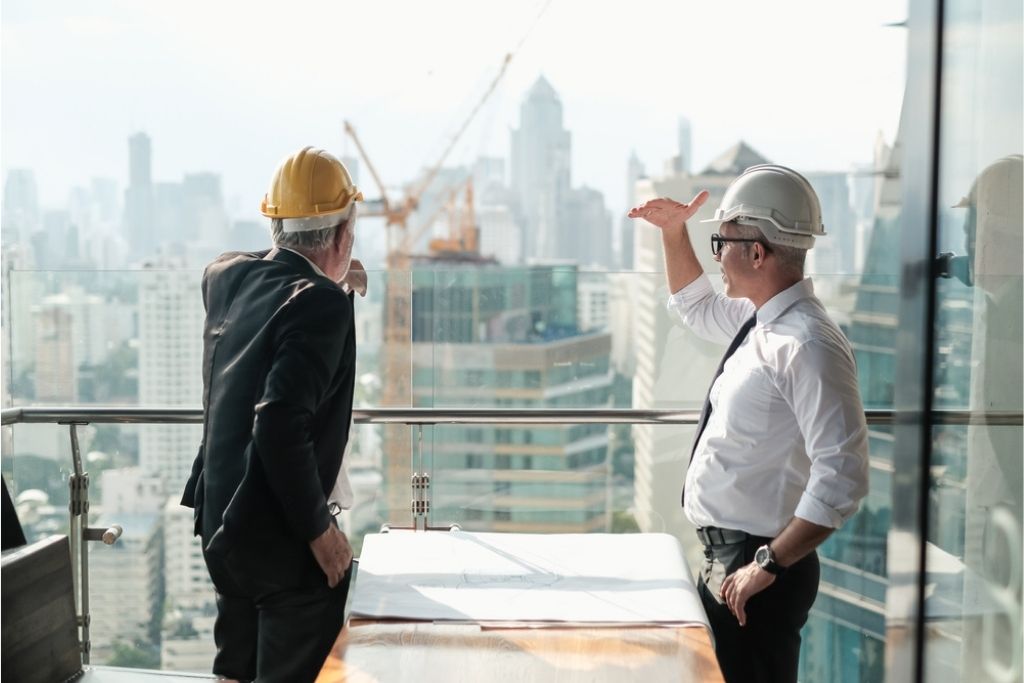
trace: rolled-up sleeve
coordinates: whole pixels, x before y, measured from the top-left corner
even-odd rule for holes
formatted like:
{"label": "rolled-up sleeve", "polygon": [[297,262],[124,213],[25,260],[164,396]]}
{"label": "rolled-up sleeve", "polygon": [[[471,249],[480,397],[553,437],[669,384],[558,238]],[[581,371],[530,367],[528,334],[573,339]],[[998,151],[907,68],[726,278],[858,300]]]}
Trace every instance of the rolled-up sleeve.
{"label": "rolled-up sleeve", "polygon": [[755,311],[754,304],[747,299],[732,299],[720,293],[715,292],[707,275],[703,273],[692,282],[668,297],[667,308],[671,316],[681,321],[700,337],[709,341],[726,344],[734,337],[741,326]]}
{"label": "rolled-up sleeve", "polygon": [[808,482],[795,510],[795,516],[821,526],[838,528],[856,512],[868,489],[868,445],[866,421],[858,389],[855,364],[851,354],[845,349],[825,340],[816,339],[804,343],[795,350],[781,374],[783,393],[790,403],[805,441],[806,451],[811,463]]}

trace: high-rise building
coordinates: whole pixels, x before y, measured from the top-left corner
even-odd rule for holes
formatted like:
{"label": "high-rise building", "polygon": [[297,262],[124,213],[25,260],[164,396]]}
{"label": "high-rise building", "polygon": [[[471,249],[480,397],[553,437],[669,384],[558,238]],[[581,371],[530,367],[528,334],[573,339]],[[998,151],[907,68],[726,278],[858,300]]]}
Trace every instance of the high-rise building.
{"label": "high-rise building", "polygon": [[240,251],[255,251],[269,248],[271,241],[269,226],[269,221],[237,220],[232,223],[225,246],[225,250]]}
{"label": "high-rise building", "polygon": [[580,331],[586,332],[604,330],[609,330],[610,314],[609,310],[610,288],[609,274],[605,271],[589,271],[580,274],[577,288],[578,294],[578,318]]}
{"label": "high-rise building", "polygon": [[517,201],[520,221],[523,227],[523,254],[528,260],[558,257],[560,224],[559,211],[571,187],[571,133],[564,128],[562,105],[557,94],[547,79],[541,75],[528,92],[520,108],[520,127],[511,132],[511,185]]}
{"label": "high-rise building", "polygon": [[152,515],[162,513],[165,497],[161,480],[157,477],[145,474],[140,467],[126,467],[101,471],[99,479],[99,488],[101,496],[99,506],[103,514],[111,518],[121,515]]}
{"label": "high-rise building", "polygon": [[[202,347],[203,311],[198,272],[182,268],[180,262],[165,260],[150,265],[139,274],[139,401],[144,406],[196,406],[202,402]],[[201,426],[195,425],[152,424],[140,428],[140,465],[146,473],[157,473],[164,480],[167,494],[175,494],[187,478],[201,438]]]}
{"label": "high-rise building", "polygon": [[692,131],[691,122],[685,117],[679,117],[678,122],[678,148],[676,166],[675,170],[680,173],[690,173],[692,166]]}
{"label": "high-rise building", "polygon": [[506,181],[505,159],[500,157],[480,156],[474,163],[472,169],[473,180],[477,196],[492,186],[504,188]]}
{"label": "high-rise building", "polygon": [[155,257],[157,247],[168,242],[175,242],[179,243],[196,240],[198,234],[193,223],[188,220],[182,183],[178,182],[161,181],[153,184],[153,250],[146,255],[150,257]]}
{"label": "high-rise building", "polygon": [[194,532],[195,524],[194,511],[181,505],[179,496],[169,496],[159,510],[163,517],[165,558],[165,578],[168,592],[167,609],[198,610],[214,603],[214,590],[202,554],[200,544],[196,543]]}
{"label": "high-rise building", "polygon": [[[140,427],[140,466],[143,471],[161,477],[166,502],[158,512],[164,532],[164,577],[170,589],[165,610],[170,616],[161,626],[167,638],[176,641],[160,652],[169,658],[164,666],[195,667],[198,658],[208,665],[213,661],[208,637],[200,644],[177,642],[200,638],[200,630],[190,624],[193,618],[201,619],[214,603],[214,593],[206,571],[199,538],[194,536],[192,511],[179,505],[180,491],[190,471],[202,434],[201,425],[150,424]],[[142,405],[177,406],[196,406],[202,402],[202,372],[201,368],[203,312],[198,273],[172,261],[165,260],[142,272],[139,287],[139,394]]]}
{"label": "high-rise building", "polygon": [[42,213],[42,228],[31,235],[30,240],[37,267],[44,269],[55,269],[80,266],[80,243],[78,226],[72,222],[69,212],[65,210],[49,210]]}
{"label": "high-rise building", "polygon": [[[618,254],[618,267],[624,270],[632,270],[634,263],[634,219],[629,218],[624,210],[620,223],[620,232],[617,246]],[[626,200],[628,208],[636,205],[636,182],[645,176],[644,166],[633,149],[627,162],[626,175]]]}
{"label": "high-rise building", "polygon": [[606,209],[602,193],[587,187],[573,188],[566,195],[559,211],[559,231],[557,235],[554,257],[577,262],[583,267],[594,265],[603,268],[612,266],[613,249],[611,228],[612,224],[610,212]]}
{"label": "high-rise building", "polygon": [[229,222],[225,210],[220,175],[208,172],[185,174],[182,183],[182,195],[184,218],[184,225],[176,226],[176,232],[169,235],[161,235],[164,241],[184,241],[181,236],[188,235],[194,236],[196,250],[194,262],[203,265],[228,247]]}
{"label": "high-rise building", "polygon": [[168,670],[205,672],[212,669],[215,647],[212,635],[212,615],[215,611],[215,593],[204,559],[201,546],[194,534],[194,510],[181,506],[178,495],[171,495],[161,509],[164,534],[164,576],[166,591],[161,637],[161,668]]}
{"label": "high-rise building", "polygon": [[[575,266],[533,266],[519,269],[447,266],[442,287],[429,271],[416,272],[413,294],[413,394],[416,407],[476,406],[483,407],[610,407],[613,374],[610,368],[611,337],[606,333],[580,333],[577,322],[577,274]],[[433,523],[458,522],[466,529],[531,532],[580,532],[608,530],[609,437],[606,425],[496,425],[437,426],[430,436],[434,472],[445,470],[433,479]]]}
{"label": "high-rise building", "polygon": [[31,235],[40,228],[40,211],[37,188],[34,173],[27,169],[13,169],[8,172],[4,187],[2,213],[2,220],[4,235],[4,246],[18,244],[28,247]]}
{"label": "high-rise building", "polygon": [[849,192],[850,174],[846,172],[809,172],[804,174],[818,195],[822,210],[822,219],[827,236],[815,241],[815,248],[809,251],[807,261],[807,273],[818,277],[816,282],[821,282],[823,289],[818,290],[819,297],[843,276],[847,276],[855,272],[856,242],[857,244],[856,219],[853,211]]}
{"label": "high-rise building", "polygon": [[151,140],[145,133],[139,132],[129,137],[129,184],[125,192],[125,206],[124,223],[125,239],[136,256],[146,256],[151,254],[156,246],[154,200],[152,176],[152,157]]}
{"label": "high-rise building", "polygon": [[480,252],[485,256],[492,257],[502,264],[515,265],[523,262],[522,245],[522,229],[517,221],[512,207],[501,200],[499,203],[483,203],[476,209],[476,218],[480,231]]}
{"label": "high-rise building", "polygon": [[4,386],[5,393],[10,392],[9,398],[20,400],[27,398],[26,393],[32,383],[28,380],[36,362],[36,329],[33,319],[38,308],[44,291],[39,277],[32,271],[33,265],[30,255],[31,251],[27,245],[19,244],[8,245],[5,240],[2,253],[3,281],[2,291],[3,303],[0,307],[2,314],[2,327],[4,350],[2,361],[7,380]]}
{"label": "high-rise building", "polygon": [[167,671],[193,672],[205,674],[212,670],[213,660],[216,652],[214,634],[214,627],[216,619],[215,611],[209,610],[194,615],[172,610],[167,613],[161,639],[160,656],[160,669]]}
{"label": "high-rise building", "polygon": [[[616,373],[631,380],[635,373],[636,365],[635,324],[633,297],[630,292],[641,278],[651,279],[661,274],[645,274],[629,272],[608,273],[608,310],[609,330],[612,335],[612,366]],[[627,407],[634,407],[631,400]]]}
{"label": "high-rise building", "polygon": [[123,527],[123,534],[114,545],[91,544],[89,555],[90,576],[91,648],[92,661],[99,664],[109,661],[118,649],[157,648],[159,640],[160,606],[163,596],[161,519],[159,513],[137,513],[118,512],[98,515],[93,522],[103,528],[117,523]]}
{"label": "high-rise building", "polygon": [[77,399],[77,382],[75,350],[73,342],[73,330],[72,313],[69,307],[52,302],[44,302],[35,309],[33,317],[36,334],[35,343],[35,399],[54,405],[73,405]]}

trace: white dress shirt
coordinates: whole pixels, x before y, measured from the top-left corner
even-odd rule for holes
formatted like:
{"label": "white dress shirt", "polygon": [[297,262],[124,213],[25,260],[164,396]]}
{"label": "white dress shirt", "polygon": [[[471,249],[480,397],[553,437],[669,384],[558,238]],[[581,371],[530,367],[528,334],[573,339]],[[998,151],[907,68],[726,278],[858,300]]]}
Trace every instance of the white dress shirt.
{"label": "white dress shirt", "polygon": [[[727,363],[710,391],[711,413],[686,475],[684,510],[692,524],[742,530],[754,535],[775,537],[795,516],[822,526],[837,528],[857,510],[860,499],[867,494],[868,472],[867,426],[858,388],[855,360],[849,343],[814,295],[811,279],[805,279],[771,298],[756,312],[757,322]],[[669,297],[668,305],[698,336],[727,345],[756,310],[749,299],[732,299],[714,291],[706,274]]]}

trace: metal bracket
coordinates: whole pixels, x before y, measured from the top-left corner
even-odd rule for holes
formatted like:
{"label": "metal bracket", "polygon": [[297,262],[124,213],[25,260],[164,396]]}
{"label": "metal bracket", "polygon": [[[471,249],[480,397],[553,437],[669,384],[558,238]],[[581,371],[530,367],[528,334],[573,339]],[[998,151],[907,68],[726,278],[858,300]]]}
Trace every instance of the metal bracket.
{"label": "metal bracket", "polygon": [[87,472],[80,474],[71,474],[69,477],[69,506],[70,514],[75,516],[84,514],[89,511],[89,501],[88,497],[89,481],[89,476]]}
{"label": "metal bracket", "polygon": [[88,527],[83,530],[83,538],[87,541],[101,541],[107,545],[112,545],[120,538],[123,533],[123,527],[117,523],[106,528],[98,527]]}

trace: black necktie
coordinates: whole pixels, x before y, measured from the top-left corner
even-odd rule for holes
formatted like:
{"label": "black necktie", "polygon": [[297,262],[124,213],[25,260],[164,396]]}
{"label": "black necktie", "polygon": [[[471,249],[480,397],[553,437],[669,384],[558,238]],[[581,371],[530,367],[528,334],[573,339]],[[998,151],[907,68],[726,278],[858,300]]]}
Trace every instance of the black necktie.
{"label": "black necktie", "polygon": [[[756,323],[756,314],[745,322],[738,331],[726,351],[718,367],[710,385],[702,409],[691,450],[690,461],[691,465],[698,444],[712,411],[712,406],[710,398],[712,388],[724,369],[725,364],[743,342],[752,328]],[[681,500],[685,500],[685,480]]]}

